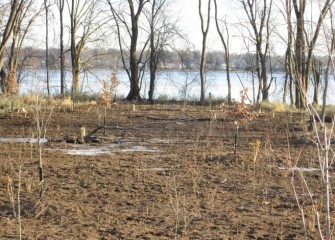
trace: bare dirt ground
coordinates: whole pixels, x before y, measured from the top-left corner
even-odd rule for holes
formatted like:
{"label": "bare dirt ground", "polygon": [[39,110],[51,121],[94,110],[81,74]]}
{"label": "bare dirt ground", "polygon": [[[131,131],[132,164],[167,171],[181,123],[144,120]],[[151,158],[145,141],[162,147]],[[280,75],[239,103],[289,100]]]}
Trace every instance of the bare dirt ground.
{"label": "bare dirt ground", "polygon": [[[134,112],[131,104],[122,104],[108,111],[106,125],[112,128],[105,131],[101,129],[95,134],[101,142],[78,144],[72,144],[64,142],[49,142],[42,145],[45,190],[43,199],[39,203],[38,144],[10,142],[0,142],[0,239],[18,239],[20,229],[18,219],[20,214],[23,239],[303,239],[304,233],[300,211],[295,200],[291,184],[292,171],[280,169],[289,167],[291,163],[306,167],[318,167],[315,147],[308,142],[307,124],[308,116],[302,113],[280,113],[264,112],[246,125],[239,127],[236,157],[234,151],[235,119],[228,113],[232,110],[216,111],[216,120],[211,120],[212,114],[209,107],[189,106],[183,107],[177,104],[155,105],[137,105]],[[94,130],[99,124],[99,117],[95,106],[83,106],[71,111],[61,108],[54,108],[46,137],[54,139],[69,139],[79,136],[79,130],[83,125],[88,133]],[[2,137],[35,137],[35,117],[29,110],[27,116],[22,113],[0,113],[0,133]],[[300,201],[304,204],[308,239],[317,238],[316,220],[311,203],[297,176],[295,183]],[[322,212],[322,183],[319,172],[303,173],[313,189],[318,211]]]}

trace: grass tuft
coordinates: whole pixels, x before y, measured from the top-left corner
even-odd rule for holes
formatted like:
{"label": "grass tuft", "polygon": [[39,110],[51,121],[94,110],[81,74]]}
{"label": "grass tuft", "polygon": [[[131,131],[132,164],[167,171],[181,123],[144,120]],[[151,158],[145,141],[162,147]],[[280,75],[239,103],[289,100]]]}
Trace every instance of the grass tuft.
{"label": "grass tuft", "polygon": [[291,107],[285,103],[279,101],[275,101],[273,102],[261,102],[259,105],[259,107],[263,109],[267,109],[271,110],[275,112],[285,112],[292,108]]}

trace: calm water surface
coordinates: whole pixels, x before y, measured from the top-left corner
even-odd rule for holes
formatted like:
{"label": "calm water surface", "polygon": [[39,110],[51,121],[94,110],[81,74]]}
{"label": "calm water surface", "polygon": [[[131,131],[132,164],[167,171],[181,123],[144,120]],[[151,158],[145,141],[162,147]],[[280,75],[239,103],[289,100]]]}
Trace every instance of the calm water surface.
{"label": "calm water surface", "polygon": [[[198,100],[200,95],[200,78],[198,72],[162,71],[157,76],[157,80],[155,92],[155,98],[168,99],[179,99]],[[85,93],[94,94],[101,92],[103,87],[103,80],[110,81],[111,77],[112,71],[108,70],[99,70],[89,73],[81,74],[80,90]],[[32,70],[25,72],[20,89],[20,93],[47,93],[46,76],[46,70]],[[206,74],[206,97],[210,92],[213,98],[225,98],[227,94],[226,72],[210,72]],[[232,97],[237,100],[240,100],[240,92],[245,86],[248,90],[249,99],[253,99],[253,95],[252,74],[245,72],[231,72],[232,92]],[[281,100],[283,95],[284,78],[284,74],[280,73],[273,74],[275,80],[270,89],[270,100]],[[120,96],[126,96],[129,90],[129,82],[128,77],[125,71],[119,71],[118,75],[120,83],[116,90],[116,94]],[[60,73],[57,69],[50,71],[50,85],[51,93],[55,95],[60,94]],[[141,94],[144,98],[148,98],[149,80],[149,75],[147,72],[143,78],[141,86]],[[327,101],[328,104],[335,104],[335,97],[332,96],[335,89],[334,79],[331,80],[329,94]],[[66,71],[66,88],[69,92],[71,88],[71,71]],[[255,79],[256,84],[254,89],[258,89],[257,79]],[[309,92],[309,99],[312,99],[312,92]],[[323,88],[321,86],[320,93],[320,101],[321,99],[321,92]]]}

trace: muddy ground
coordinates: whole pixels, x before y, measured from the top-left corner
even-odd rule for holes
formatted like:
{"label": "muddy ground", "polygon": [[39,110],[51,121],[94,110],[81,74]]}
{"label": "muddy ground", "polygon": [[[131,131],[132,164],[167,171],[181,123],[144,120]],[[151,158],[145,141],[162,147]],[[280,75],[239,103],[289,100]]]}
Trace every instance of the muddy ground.
{"label": "muddy ground", "polygon": [[[20,234],[19,215],[23,239],[303,239],[304,234],[301,213],[294,196],[293,185],[305,214],[308,239],[317,239],[316,211],[320,213],[321,224],[324,224],[322,181],[319,171],[302,172],[313,195],[314,208],[297,170],[292,186],[292,171],[284,169],[294,165],[310,168],[319,167],[315,146],[310,141],[312,137],[307,130],[308,114],[294,112],[276,113],[269,111],[258,112],[252,121],[239,127],[236,156],[234,152],[235,117],[230,114],[231,109],[220,110],[216,107],[182,106],[178,104],[151,105],[136,105],[136,112],[131,104],[120,104],[107,112],[106,124],[110,129],[101,129],[92,135],[94,141],[83,144],[69,143],[71,139],[79,137],[80,127],[85,127],[88,135],[103,121],[96,106],[77,106],[74,111],[60,107],[54,107],[47,130],[46,137],[55,141],[42,144],[44,183],[39,185],[38,158],[38,144],[18,143],[13,139],[0,143],[0,239],[18,239]],[[36,137],[36,117],[30,108],[27,113],[3,111],[0,115],[0,137]],[[43,199],[39,201],[39,186],[44,186]],[[48,112],[39,118],[47,123]],[[217,117],[213,121],[213,111]]]}

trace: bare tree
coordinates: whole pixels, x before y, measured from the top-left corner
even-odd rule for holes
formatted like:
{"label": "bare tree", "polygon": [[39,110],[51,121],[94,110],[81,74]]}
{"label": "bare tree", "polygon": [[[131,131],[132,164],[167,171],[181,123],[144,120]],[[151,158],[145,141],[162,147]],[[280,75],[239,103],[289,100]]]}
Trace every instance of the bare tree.
{"label": "bare tree", "polygon": [[63,97],[65,93],[65,65],[64,46],[64,17],[63,13],[64,13],[65,0],[57,0],[59,1],[57,6],[58,6],[59,13],[60,27],[60,81],[61,87],[60,92]]}
{"label": "bare tree", "polygon": [[202,43],[202,48],[200,64],[200,72],[201,88],[200,99],[200,103],[202,106],[205,102],[205,75],[206,56],[207,44],[207,38],[210,24],[211,0],[208,0],[207,7],[207,19],[206,23],[202,12],[202,0],[199,0],[198,8],[201,24],[202,38],[203,36]]}
{"label": "bare tree", "polygon": [[227,23],[226,21],[223,22],[224,24],[227,38],[226,39],[224,38],[222,30],[220,28],[218,16],[218,11],[217,0],[214,0],[215,8],[215,16],[216,28],[220,38],[222,44],[224,48],[225,61],[226,67],[225,65],[227,81],[228,89],[228,94],[227,96],[228,104],[231,104],[231,89],[230,70],[230,60],[229,41],[229,33]]}
{"label": "bare tree", "polygon": [[306,103],[303,90],[307,91],[308,83],[306,75],[306,63],[305,54],[306,50],[305,35],[304,33],[305,29],[305,21],[304,17],[306,6],[306,1],[304,0],[302,1],[292,0],[297,23],[296,33],[295,52],[295,61],[296,65],[295,66],[296,88],[296,98],[295,103],[298,108],[306,108]]}
{"label": "bare tree", "polygon": [[323,65],[321,61],[316,59],[314,55],[313,57],[312,68],[311,67],[312,73],[312,77],[313,75],[312,81],[314,86],[313,97],[313,105],[316,106],[319,104],[319,98],[318,98],[321,81],[322,76],[322,71]]}
{"label": "bare tree", "polygon": [[330,8],[333,4],[335,0],[326,0],[320,12],[317,23],[316,23],[314,32],[310,34],[312,36],[310,40],[306,39],[305,28],[305,12],[306,8],[307,0],[292,0],[295,15],[297,24],[296,29],[295,40],[296,38],[294,53],[295,51],[295,56],[294,61],[295,65],[294,68],[294,72],[296,80],[296,99],[295,103],[296,107],[301,108],[307,108],[307,99],[306,99],[308,88],[310,75],[312,70],[313,64],[314,51],[322,24],[325,17]]}
{"label": "bare tree", "polygon": [[149,57],[150,71],[149,101],[152,105],[154,102],[154,93],[156,81],[157,68],[164,55],[164,50],[172,47],[175,36],[180,36],[180,32],[179,34],[175,23],[171,21],[171,16],[166,15],[168,11],[167,7],[168,1],[166,0],[152,0],[150,11],[145,11],[146,18],[148,19],[150,30],[149,29],[150,39],[149,45],[150,53]]}
{"label": "bare tree", "polygon": [[191,90],[195,85],[197,81],[198,75],[192,76],[189,71],[190,67],[191,58],[188,51],[186,50],[182,50],[177,52],[181,66],[181,72],[183,75],[182,79],[180,80],[178,78],[178,83],[180,84],[179,80],[180,82],[181,81],[181,88],[179,89],[179,93],[182,99],[184,104],[184,108],[185,108],[186,102],[189,97],[189,94]]}
{"label": "bare tree", "polygon": [[19,16],[22,11],[23,7],[24,9],[25,0],[14,0],[10,1],[3,1],[0,3],[1,21],[1,26],[0,32],[2,36],[0,40],[0,69],[1,87],[2,93],[7,93],[7,75],[4,66],[5,51],[7,46],[7,44],[11,37],[16,23]]}
{"label": "bare tree", "polygon": [[[126,9],[122,8],[122,4],[118,5],[119,9],[114,6],[117,5],[110,0],[106,0],[109,6],[116,24],[117,33],[118,37],[118,42],[120,49],[123,66],[125,69],[129,78],[130,86],[130,90],[126,98],[128,100],[132,101],[141,100],[140,91],[140,78],[141,70],[139,65],[142,64],[142,67],[145,61],[141,62],[143,51],[146,45],[142,48],[141,54],[139,57],[137,50],[138,46],[139,34],[140,27],[139,26],[139,20],[142,13],[145,5],[151,1],[149,0],[139,0],[135,4],[133,0],[127,0]],[[122,26],[126,29],[127,36],[130,42],[129,53],[129,68],[126,63],[126,59],[124,47],[124,40],[125,36],[122,35]]]}
{"label": "bare tree", "polygon": [[[287,46],[285,54],[285,77],[284,86],[283,101],[285,104],[287,95],[287,91],[289,88],[290,98],[290,104],[292,105],[294,104],[293,85],[294,87],[293,68],[293,41],[292,20],[292,5],[291,0],[285,0],[284,10],[285,10],[283,15],[286,20],[287,28]],[[277,34],[280,35],[282,34]]]}
{"label": "bare tree", "polygon": [[45,42],[46,46],[45,44],[46,50],[45,48],[46,53],[45,58],[46,74],[47,92],[48,96],[50,96],[50,89],[49,64],[49,6],[48,0],[44,0],[45,16],[46,21],[45,24],[45,29],[46,35]]}
{"label": "bare tree", "polygon": [[272,0],[240,0],[240,1],[247,16],[248,22],[251,26],[250,33],[256,46],[256,51],[258,64],[257,69],[259,77],[259,84],[262,95],[262,101],[269,101],[269,89],[271,85],[271,81],[268,80],[267,69],[267,57],[269,49],[269,41],[272,30],[270,24],[270,18],[272,6]]}
{"label": "bare tree", "polygon": [[[327,100],[328,88],[329,84],[329,80],[331,68],[332,67],[334,68],[335,65],[333,61],[333,55],[335,51],[335,33],[334,18],[334,14],[333,9],[330,9],[329,13],[330,21],[330,33],[328,34],[324,34],[327,36],[328,44],[328,59],[326,67],[325,76],[325,80],[323,92],[323,98],[321,119],[324,123],[325,117],[326,108]],[[326,29],[326,27],[323,28]]]}
{"label": "bare tree", "polygon": [[[156,74],[159,56],[162,50],[162,49],[159,42],[158,41],[158,45],[156,48],[156,37],[155,39],[156,31],[156,23],[158,15],[165,3],[165,0],[159,1],[153,0],[151,11],[149,19],[150,29],[150,79],[149,96],[149,100],[153,105],[153,99],[155,86]],[[158,37],[157,41],[161,40]]]}
{"label": "bare tree", "polygon": [[66,0],[68,6],[70,18],[70,43],[71,55],[72,73],[73,81],[72,85],[73,93],[77,93],[79,90],[80,74],[84,63],[82,59],[83,50],[86,45],[91,39],[92,35],[96,34],[101,27],[104,23],[99,16],[101,12],[98,7],[99,7],[99,2],[94,0],[86,0],[82,1],[76,0]]}
{"label": "bare tree", "polygon": [[35,20],[39,17],[43,10],[43,7],[36,5],[39,3],[35,0],[25,0],[25,7],[21,9],[21,10],[15,23],[12,34],[11,42],[10,51],[8,59],[8,75],[4,86],[4,90],[7,94],[12,95],[19,93],[19,81],[18,76],[19,76],[18,72],[22,71],[23,64],[19,65],[19,61],[24,42],[26,39],[28,33]]}

